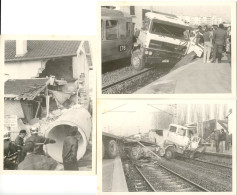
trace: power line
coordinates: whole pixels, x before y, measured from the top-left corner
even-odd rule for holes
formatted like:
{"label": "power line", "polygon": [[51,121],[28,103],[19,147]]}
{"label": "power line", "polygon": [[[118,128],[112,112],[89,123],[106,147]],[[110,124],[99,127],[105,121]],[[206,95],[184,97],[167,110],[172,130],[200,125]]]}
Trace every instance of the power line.
{"label": "power line", "polygon": [[161,109],[154,106],[150,104],[147,104],[147,105],[159,110],[172,116],[175,114],[171,113],[170,113]]}

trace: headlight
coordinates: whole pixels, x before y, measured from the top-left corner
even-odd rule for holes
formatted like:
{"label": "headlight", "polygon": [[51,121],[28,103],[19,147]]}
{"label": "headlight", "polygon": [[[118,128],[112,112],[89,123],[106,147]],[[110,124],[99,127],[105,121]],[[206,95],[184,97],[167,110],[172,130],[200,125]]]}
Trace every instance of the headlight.
{"label": "headlight", "polygon": [[145,52],[146,55],[149,53],[146,49]]}
{"label": "headlight", "polygon": [[152,55],[152,51],[149,51],[149,55],[151,56]]}

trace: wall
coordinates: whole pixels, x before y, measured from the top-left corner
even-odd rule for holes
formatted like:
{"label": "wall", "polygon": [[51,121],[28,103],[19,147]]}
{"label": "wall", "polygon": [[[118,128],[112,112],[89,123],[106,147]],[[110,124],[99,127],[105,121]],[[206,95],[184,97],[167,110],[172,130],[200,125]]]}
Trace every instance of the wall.
{"label": "wall", "polygon": [[[141,29],[142,25],[142,9],[146,9],[150,6],[135,6],[135,14],[132,19],[133,23],[135,23],[135,28]],[[119,9],[121,11],[130,15],[130,6],[121,6],[116,9]]]}
{"label": "wall", "polygon": [[[135,14],[132,19],[135,24],[135,28],[141,29],[143,21],[142,16],[143,9],[148,10],[159,11],[158,7],[154,6],[135,6]],[[121,11],[125,13],[130,15],[130,6],[118,6],[120,7],[116,7],[116,9]]]}
{"label": "wall", "polygon": [[38,75],[39,69],[41,69],[43,65],[43,62],[39,61],[27,61],[25,62],[6,62],[5,65],[5,74],[9,74],[9,79],[28,79],[39,76]]}

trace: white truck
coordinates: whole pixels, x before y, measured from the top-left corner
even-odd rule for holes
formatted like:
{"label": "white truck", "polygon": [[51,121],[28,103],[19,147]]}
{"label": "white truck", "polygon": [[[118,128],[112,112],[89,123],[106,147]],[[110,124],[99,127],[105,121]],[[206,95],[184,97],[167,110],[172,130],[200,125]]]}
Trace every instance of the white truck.
{"label": "white truck", "polygon": [[145,16],[142,29],[140,31],[139,35],[132,51],[131,63],[133,68],[136,70],[140,70],[144,68],[146,64],[155,64],[165,62],[171,63],[175,63],[179,61],[182,57],[189,53],[193,51],[197,54],[198,57],[201,57],[203,50],[202,46],[196,45],[194,41],[196,37],[190,38],[190,32],[192,28],[186,24],[184,22],[174,15],[170,15],[158,13],[148,12]]}
{"label": "white truck", "polygon": [[194,134],[192,130],[186,127],[179,125],[174,124],[170,124],[168,129],[166,133],[164,134],[163,141],[164,142],[160,143],[160,148],[158,152],[160,156],[164,156],[168,159],[174,158],[176,154],[183,155],[188,157],[193,158],[195,154],[197,152],[201,153],[205,151],[205,146],[202,146],[200,142],[201,138],[195,135]]}

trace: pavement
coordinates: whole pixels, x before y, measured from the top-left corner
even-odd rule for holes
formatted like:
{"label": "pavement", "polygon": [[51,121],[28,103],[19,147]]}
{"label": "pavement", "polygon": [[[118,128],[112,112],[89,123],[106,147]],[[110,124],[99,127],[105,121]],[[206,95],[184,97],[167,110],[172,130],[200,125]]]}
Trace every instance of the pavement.
{"label": "pavement", "polygon": [[148,85],[142,88],[135,92],[135,94],[171,94],[188,93],[192,94],[193,93],[231,93],[231,66],[225,58],[222,63],[203,63],[203,59],[200,58],[186,65],[180,67],[176,69],[171,72]]}
{"label": "pavement", "polygon": [[102,180],[102,188],[103,192],[128,192],[128,190],[124,173],[121,160],[120,157],[116,157],[115,159],[104,159],[103,161]]}
{"label": "pavement", "polygon": [[214,148],[216,147],[212,148],[209,146],[206,147],[206,152],[213,153],[221,154],[225,154],[232,155],[232,147],[229,148],[229,150],[225,150],[218,152],[216,152],[216,148]]}

